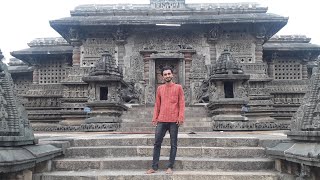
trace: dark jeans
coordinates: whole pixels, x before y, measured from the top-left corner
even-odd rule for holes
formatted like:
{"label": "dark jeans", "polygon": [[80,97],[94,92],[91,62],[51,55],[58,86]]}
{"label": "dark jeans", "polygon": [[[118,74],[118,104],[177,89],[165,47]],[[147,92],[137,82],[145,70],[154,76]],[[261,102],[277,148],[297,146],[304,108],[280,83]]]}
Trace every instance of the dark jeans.
{"label": "dark jeans", "polygon": [[169,168],[173,168],[173,167],[175,160],[177,149],[178,126],[179,127],[175,122],[160,122],[159,124],[158,122],[155,132],[155,139],[153,155],[152,169],[157,170],[158,170],[159,159],[160,157],[161,145],[164,137],[167,131],[169,131],[170,135],[170,140],[171,148],[170,153],[169,162],[167,166]]}

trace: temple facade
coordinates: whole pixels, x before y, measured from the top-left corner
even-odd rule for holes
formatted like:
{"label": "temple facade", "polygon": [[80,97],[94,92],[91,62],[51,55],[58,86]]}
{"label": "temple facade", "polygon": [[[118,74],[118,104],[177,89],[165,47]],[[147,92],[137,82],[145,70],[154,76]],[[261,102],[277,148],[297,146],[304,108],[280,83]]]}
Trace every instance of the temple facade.
{"label": "temple facade", "polygon": [[[81,5],[72,10],[70,17],[50,21],[50,26],[63,37],[35,39],[28,44],[29,48],[11,52],[16,59],[11,60],[9,68],[21,101],[27,109],[29,118],[35,130],[48,131],[82,131],[83,124],[92,117],[85,110],[91,102],[90,97],[96,97],[95,101],[107,101],[118,98],[117,104],[133,104],[147,107],[153,105],[157,86],[163,83],[160,72],[162,67],[169,66],[174,70],[174,82],[181,84],[184,88],[187,106],[201,106],[207,110],[213,130],[261,130],[288,129],[292,115],[296,112],[307,89],[315,62],[320,53],[320,46],[310,43],[310,38],[295,35],[279,36],[274,35],[287,24],[289,18],[267,13],[267,8],[255,3],[186,4],[184,0],[150,0],[150,4]],[[120,86],[111,85],[110,79],[104,77],[92,84],[82,78],[91,74],[102,59],[107,50],[120,73],[118,81],[126,85]],[[241,108],[244,104],[249,110],[241,114]]]}

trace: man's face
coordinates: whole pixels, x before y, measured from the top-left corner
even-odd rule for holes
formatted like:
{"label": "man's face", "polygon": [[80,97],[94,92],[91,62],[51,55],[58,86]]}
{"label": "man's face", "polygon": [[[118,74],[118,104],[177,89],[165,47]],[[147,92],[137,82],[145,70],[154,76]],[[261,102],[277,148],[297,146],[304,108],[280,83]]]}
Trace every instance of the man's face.
{"label": "man's face", "polygon": [[163,71],[163,78],[165,81],[166,82],[171,82],[173,78],[173,74],[172,74],[171,70],[167,70]]}

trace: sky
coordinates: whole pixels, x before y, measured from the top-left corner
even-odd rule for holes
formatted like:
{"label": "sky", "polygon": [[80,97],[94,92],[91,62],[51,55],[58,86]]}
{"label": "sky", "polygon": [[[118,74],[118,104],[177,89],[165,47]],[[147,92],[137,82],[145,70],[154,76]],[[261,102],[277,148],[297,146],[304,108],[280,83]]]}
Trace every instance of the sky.
{"label": "sky", "polygon": [[[118,3],[137,4],[149,4],[149,0],[10,0],[0,1],[0,48],[5,58],[4,62],[8,62],[11,57],[10,52],[28,48],[27,44],[35,38],[52,37],[61,37],[58,33],[49,26],[49,21],[66,17],[70,17],[70,11],[74,9],[77,6],[83,4],[114,4]],[[320,17],[319,7],[320,1],[318,0],[241,0],[185,0],[186,3],[224,3],[228,2],[232,3],[239,2],[256,2],[268,7],[268,13],[273,13],[289,18],[288,24],[276,34],[278,35],[305,35],[311,39],[311,43],[320,45],[320,21],[315,17]]]}

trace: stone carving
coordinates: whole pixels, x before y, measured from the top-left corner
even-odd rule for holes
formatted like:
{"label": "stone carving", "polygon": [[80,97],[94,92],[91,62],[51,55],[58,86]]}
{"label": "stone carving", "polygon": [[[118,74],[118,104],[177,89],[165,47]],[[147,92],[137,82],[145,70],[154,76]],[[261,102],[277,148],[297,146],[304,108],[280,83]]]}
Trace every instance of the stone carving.
{"label": "stone carving", "polygon": [[192,64],[190,72],[190,78],[193,79],[204,79],[208,77],[207,70],[205,63],[205,56],[196,54],[197,55],[193,55],[192,59]]}
{"label": "stone carving", "polygon": [[147,39],[144,34],[138,35],[136,44],[137,43],[142,45],[142,47],[140,47],[139,51],[144,50],[150,50],[165,51],[163,50],[175,51],[183,49],[192,49],[192,46],[200,46],[201,43],[200,38],[201,40],[200,34],[196,34],[192,32],[176,32],[161,30],[163,31],[159,31],[151,32]]}
{"label": "stone carving", "polygon": [[81,47],[81,55],[80,59],[81,63],[81,67],[93,67],[96,61],[98,61],[103,53],[105,52],[103,51],[108,51],[113,57],[117,57],[115,54],[115,46],[116,48],[115,40],[113,40],[113,37],[108,37],[104,38],[88,38],[84,41],[82,46]]}
{"label": "stone carving", "polygon": [[235,93],[235,97],[242,98],[247,98],[249,93],[249,88],[250,90],[249,85],[250,84],[246,81],[242,83],[241,84],[238,88],[234,93]]}
{"label": "stone carving", "polygon": [[188,105],[191,101],[191,89],[189,87],[183,86],[183,88],[185,99],[185,101]]}
{"label": "stone carving", "polygon": [[128,85],[129,86],[121,91],[121,96],[122,100],[126,103],[132,103],[136,104],[140,102],[141,90],[141,88],[139,92],[135,87],[136,87],[134,82],[129,82]]}
{"label": "stone carving", "polygon": [[220,29],[219,26],[214,26],[210,31],[208,35],[208,40],[211,41],[216,41],[218,39],[219,35],[220,31],[219,33]]}
{"label": "stone carving", "polygon": [[208,80],[203,80],[200,87],[199,86],[199,90],[195,92],[198,92],[196,97],[196,101],[200,103],[207,103],[209,102],[210,94],[210,84]]}
{"label": "stone carving", "polygon": [[146,88],[146,104],[154,104],[155,100],[155,90],[154,86],[150,85],[147,85]]}
{"label": "stone carving", "polygon": [[69,38],[71,41],[75,41],[80,39],[80,37],[79,30],[75,29],[76,28],[71,28],[70,27],[69,32],[68,36],[69,34]]}
{"label": "stone carving", "polygon": [[136,54],[130,57],[130,67],[128,67],[126,72],[126,76],[125,80],[131,82],[136,82],[141,81],[143,80],[144,64],[143,60],[141,55],[137,54]]}
{"label": "stone carving", "polygon": [[114,34],[113,33],[114,39],[114,40],[119,42],[120,41],[125,41],[128,35],[129,34],[122,29],[123,28],[118,28]]}
{"label": "stone carving", "polygon": [[253,43],[253,41],[247,40],[235,40],[231,39],[233,40],[222,40],[218,42],[217,43],[216,48],[217,54],[217,58],[226,50],[228,50],[231,54],[235,60],[241,63],[254,63],[255,55],[255,46]]}

